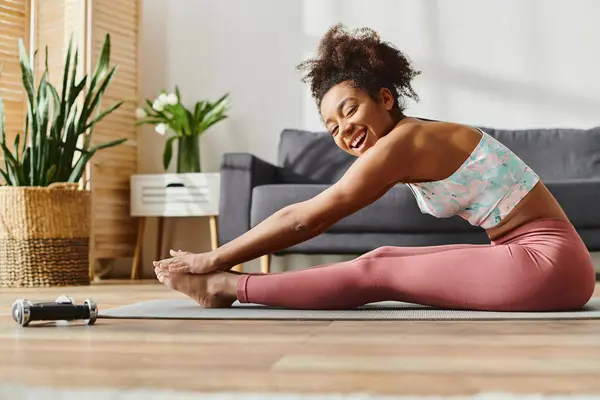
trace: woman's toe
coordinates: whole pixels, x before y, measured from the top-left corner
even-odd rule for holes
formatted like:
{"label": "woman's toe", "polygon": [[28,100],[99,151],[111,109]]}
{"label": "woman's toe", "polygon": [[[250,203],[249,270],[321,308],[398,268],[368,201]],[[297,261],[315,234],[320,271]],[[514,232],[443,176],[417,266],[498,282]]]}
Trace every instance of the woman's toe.
{"label": "woman's toe", "polygon": [[156,274],[158,279],[161,283],[165,283],[165,280],[169,278],[169,274],[167,271],[159,270]]}

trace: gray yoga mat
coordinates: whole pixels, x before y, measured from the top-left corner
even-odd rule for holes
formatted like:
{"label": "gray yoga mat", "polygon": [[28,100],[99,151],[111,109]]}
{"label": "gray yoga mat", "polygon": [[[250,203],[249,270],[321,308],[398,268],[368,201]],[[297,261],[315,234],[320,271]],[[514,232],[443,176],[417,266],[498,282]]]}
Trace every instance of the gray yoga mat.
{"label": "gray yoga mat", "polygon": [[298,310],[275,308],[252,304],[241,304],[236,301],[231,308],[213,309],[203,308],[193,301],[186,299],[166,299],[146,301],[104,310],[100,309],[99,314],[104,318],[145,319],[240,320],[562,320],[585,319],[600,319],[600,298],[594,298],[581,310],[565,312],[497,312],[453,310],[439,309],[407,303],[395,302],[372,303],[356,309],[346,310]]}

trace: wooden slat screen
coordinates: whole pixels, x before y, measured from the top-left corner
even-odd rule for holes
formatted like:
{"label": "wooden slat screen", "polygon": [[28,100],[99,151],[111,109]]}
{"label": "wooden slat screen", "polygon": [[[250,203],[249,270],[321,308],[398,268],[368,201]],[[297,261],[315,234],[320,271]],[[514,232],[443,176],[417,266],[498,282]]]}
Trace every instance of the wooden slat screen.
{"label": "wooden slat screen", "polygon": [[86,73],[91,77],[99,57],[106,33],[111,34],[111,66],[117,64],[117,72],[101,104],[102,110],[120,100],[127,100],[126,104],[95,126],[92,138],[92,145],[124,137],[129,140],[120,146],[102,150],[93,157],[86,174],[87,186],[91,191],[92,203],[90,242],[90,261],[133,256],[137,232],[134,220],[129,216],[130,210],[129,186],[130,176],[137,172],[137,128],[135,124],[135,111],[138,93],[138,36],[139,0],[36,0],[36,46],[39,50],[36,66],[39,77],[44,67],[44,47],[48,45],[50,55],[49,59],[50,81],[58,87],[62,87],[62,71],[70,37],[80,53],[78,79]]}
{"label": "wooden slat screen", "polygon": [[79,53],[79,59],[77,75],[80,80],[85,70],[85,2],[81,0],[36,0],[35,5],[35,46],[38,51],[36,59],[36,76],[39,81],[45,67],[45,48],[48,47],[48,65],[50,82],[60,91],[62,84],[66,56],[70,37],[73,41],[73,54],[76,49]]}
{"label": "wooden slat screen", "polygon": [[120,100],[128,100],[125,104],[99,124],[94,130],[92,143],[96,144],[126,137],[128,141],[119,146],[104,150],[97,154],[91,164],[90,173],[92,196],[92,255],[96,258],[114,258],[131,256],[134,251],[137,233],[135,221],[130,217],[130,175],[137,173],[137,135],[138,129],[135,125],[135,110],[138,98],[139,44],[138,36],[140,12],[139,0],[94,0],[88,3],[91,8],[90,26],[88,26],[90,63],[87,68],[93,68],[99,56],[106,33],[111,34],[111,65],[118,64],[117,71],[110,88],[106,93],[103,102],[104,108]]}
{"label": "wooden slat screen", "polygon": [[[18,132],[23,133],[27,109],[26,95],[22,83],[18,49],[18,38],[23,39],[25,47],[29,50],[29,13],[28,0],[0,0],[0,96],[3,100],[5,109],[7,143],[12,151],[12,144]],[[3,155],[0,151],[0,161]]]}

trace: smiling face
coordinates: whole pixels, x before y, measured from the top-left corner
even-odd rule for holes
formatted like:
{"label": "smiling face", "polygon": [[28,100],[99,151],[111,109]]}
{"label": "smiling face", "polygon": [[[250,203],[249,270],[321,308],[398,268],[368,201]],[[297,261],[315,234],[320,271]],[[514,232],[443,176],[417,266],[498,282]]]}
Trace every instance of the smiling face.
{"label": "smiling face", "polygon": [[393,115],[395,100],[391,93],[388,89],[382,88],[375,100],[363,89],[356,88],[347,82],[343,82],[330,88],[322,99],[320,110],[325,125],[339,147],[350,154],[358,157],[371,147],[382,137],[389,133],[396,122]]}

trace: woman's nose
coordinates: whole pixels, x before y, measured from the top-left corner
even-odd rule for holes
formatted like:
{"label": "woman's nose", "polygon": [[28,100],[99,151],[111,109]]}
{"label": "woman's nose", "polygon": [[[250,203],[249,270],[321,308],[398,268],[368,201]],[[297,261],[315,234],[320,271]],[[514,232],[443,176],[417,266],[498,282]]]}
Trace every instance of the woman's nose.
{"label": "woman's nose", "polygon": [[344,136],[351,135],[354,129],[353,128],[352,124],[344,124],[343,126],[342,124],[341,130],[342,136]]}

